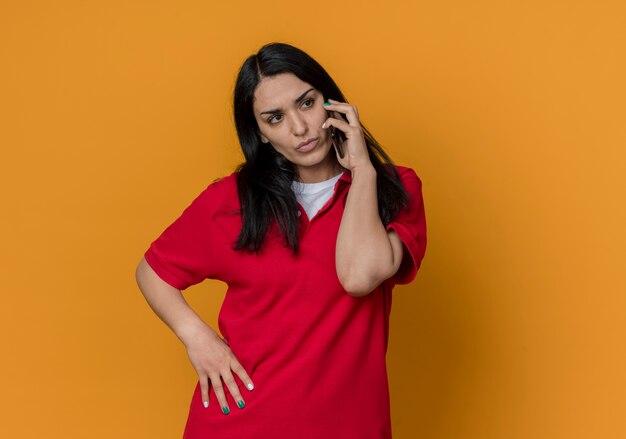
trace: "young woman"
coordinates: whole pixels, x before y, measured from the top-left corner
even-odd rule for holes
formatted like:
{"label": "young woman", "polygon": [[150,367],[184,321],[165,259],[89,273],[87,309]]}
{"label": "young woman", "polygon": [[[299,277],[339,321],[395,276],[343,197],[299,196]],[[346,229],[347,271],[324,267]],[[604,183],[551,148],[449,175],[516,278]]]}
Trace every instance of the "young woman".
{"label": "young woman", "polygon": [[[349,104],[327,72],[305,52],[288,44],[271,43],[246,59],[239,72],[233,96],[236,128],[245,159],[234,172],[210,183],[147,249],[136,271],[138,285],[152,309],[182,340],[199,378],[189,408],[184,438],[293,438],[304,439],[335,438],[391,438],[390,407],[385,357],[387,346],[393,285],[412,282],[426,251],[426,225],[420,179],[410,167],[396,166],[359,120],[357,106]],[[226,281],[228,288],[217,323],[223,338],[199,318],[182,297],[181,291],[208,278]]]}

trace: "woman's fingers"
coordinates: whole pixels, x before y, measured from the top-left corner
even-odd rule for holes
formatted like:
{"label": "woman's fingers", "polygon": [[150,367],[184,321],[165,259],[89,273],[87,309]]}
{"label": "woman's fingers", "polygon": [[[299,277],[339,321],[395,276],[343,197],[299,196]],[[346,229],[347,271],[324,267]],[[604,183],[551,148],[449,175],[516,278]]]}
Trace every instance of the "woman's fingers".
{"label": "woman's fingers", "polygon": [[332,110],[342,114],[347,119],[348,123],[354,126],[359,125],[358,119],[358,110],[355,105],[337,101],[332,99],[328,99],[328,103],[331,105],[324,105],[327,110]]}
{"label": "woman's fingers", "polygon": [[216,396],[223,414],[230,414],[230,408],[225,393],[225,387],[229,391],[240,409],[246,406],[240,392],[239,387],[233,375],[232,370],[240,377],[249,391],[254,388],[252,381],[226,341],[213,332],[207,330],[199,333],[196,337],[186,344],[189,357],[198,374],[203,404],[205,408],[209,406],[211,387]]}
{"label": "woman's fingers", "polygon": [[321,128],[330,128],[330,126],[333,126],[339,129],[343,132],[347,134],[355,127],[353,127],[343,120],[342,120],[335,118],[328,118],[324,123]]}
{"label": "woman's fingers", "polygon": [[221,408],[222,412],[226,415],[230,413],[230,409],[227,403],[221,379],[219,375],[211,375],[210,377],[211,381],[211,385],[215,393]]}
{"label": "woman's fingers", "polygon": [[208,409],[209,401],[209,383],[208,376],[200,376],[199,379],[201,390],[201,395],[204,407]]}
{"label": "woman's fingers", "polygon": [[229,390],[238,407],[241,409],[245,407],[245,403],[239,391],[238,385],[233,376],[229,368],[226,372],[222,373],[223,378],[224,382]]}
{"label": "woman's fingers", "polygon": [[247,373],[244,368],[234,356],[231,363],[231,368],[239,377],[246,386],[246,388],[250,391],[254,389],[254,385],[251,379]]}

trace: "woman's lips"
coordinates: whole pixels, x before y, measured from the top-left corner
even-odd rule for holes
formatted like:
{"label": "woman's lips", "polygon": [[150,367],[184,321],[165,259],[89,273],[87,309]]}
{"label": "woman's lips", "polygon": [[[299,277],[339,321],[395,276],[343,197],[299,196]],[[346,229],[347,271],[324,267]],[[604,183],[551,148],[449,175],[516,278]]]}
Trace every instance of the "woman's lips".
{"label": "woman's lips", "polygon": [[307,152],[315,148],[319,140],[319,137],[297,148],[298,151],[301,152]]}

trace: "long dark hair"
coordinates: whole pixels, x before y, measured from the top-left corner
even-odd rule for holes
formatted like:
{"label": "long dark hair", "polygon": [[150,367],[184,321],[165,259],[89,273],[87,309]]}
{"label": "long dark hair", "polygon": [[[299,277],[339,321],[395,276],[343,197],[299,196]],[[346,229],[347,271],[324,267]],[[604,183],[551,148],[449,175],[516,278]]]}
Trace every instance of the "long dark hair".
{"label": "long dark hair", "polygon": [[[291,73],[317,89],[324,97],[343,102],[348,102],[334,81],[321,65],[303,51],[289,44],[273,42],[265,45],[255,54],[249,56],[240,68],[236,81],[233,97],[235,123],[239,141],[246,160],[236,168],[239,199],[241,207],[242,227],[234,250],[246,249],[250,252],[259,252],[269,228],[274,224],[285,238],[285,245],[292,248],[294,255],[298,255],[298,228],[299,224],[297,200],[290,183],[297,177],[297,167],[273,148],[261,142],[258,132],[258,127],[253,111],[254,93],[262,78],[284,73]],[[398,211],[407,204],[408,197],[392,161],[361,122],[370,160],[377,172],[377,189],[379,213],[385,227]],[[335,153],[331,147],[331,154]]]}

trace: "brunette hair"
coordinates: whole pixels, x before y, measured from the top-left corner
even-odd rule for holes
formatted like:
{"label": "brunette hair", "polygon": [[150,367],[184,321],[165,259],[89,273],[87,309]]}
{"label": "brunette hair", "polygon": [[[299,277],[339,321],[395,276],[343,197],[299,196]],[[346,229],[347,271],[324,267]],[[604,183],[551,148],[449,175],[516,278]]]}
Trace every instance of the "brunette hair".
{"label": "brunette hair", "polygon": [[[255,54],[250,55],[244,62],[238,73],[233,95],[234,118],[238,137],[245,159],[236,169],[238,192],[241,209],[242,225],[234,250],[246,249],[250,252],[259,252],[269,228],[275,222],[281,235],[285,237],[285,245],[292,248],[294,255],[298,255],[298,228],[299,224],[297,200],[291,186],[298,174],[296,166],[273,148],[262,142],[258,132],[258,126],[253,111],[254,93],[263,77],[270,77],[283,73],[291,73],[318,90],[324,97],[343,102],[348,102],[338,86],[322,66],[304,51],[286,43],[273,42],[265,45]],[[361,122],[370,160],[377,172],[378,207],[382,223],[386,226],[400,209],[407,206],[408,196],[393,162]],[[332,147],[329,154],[336,154]]]}

